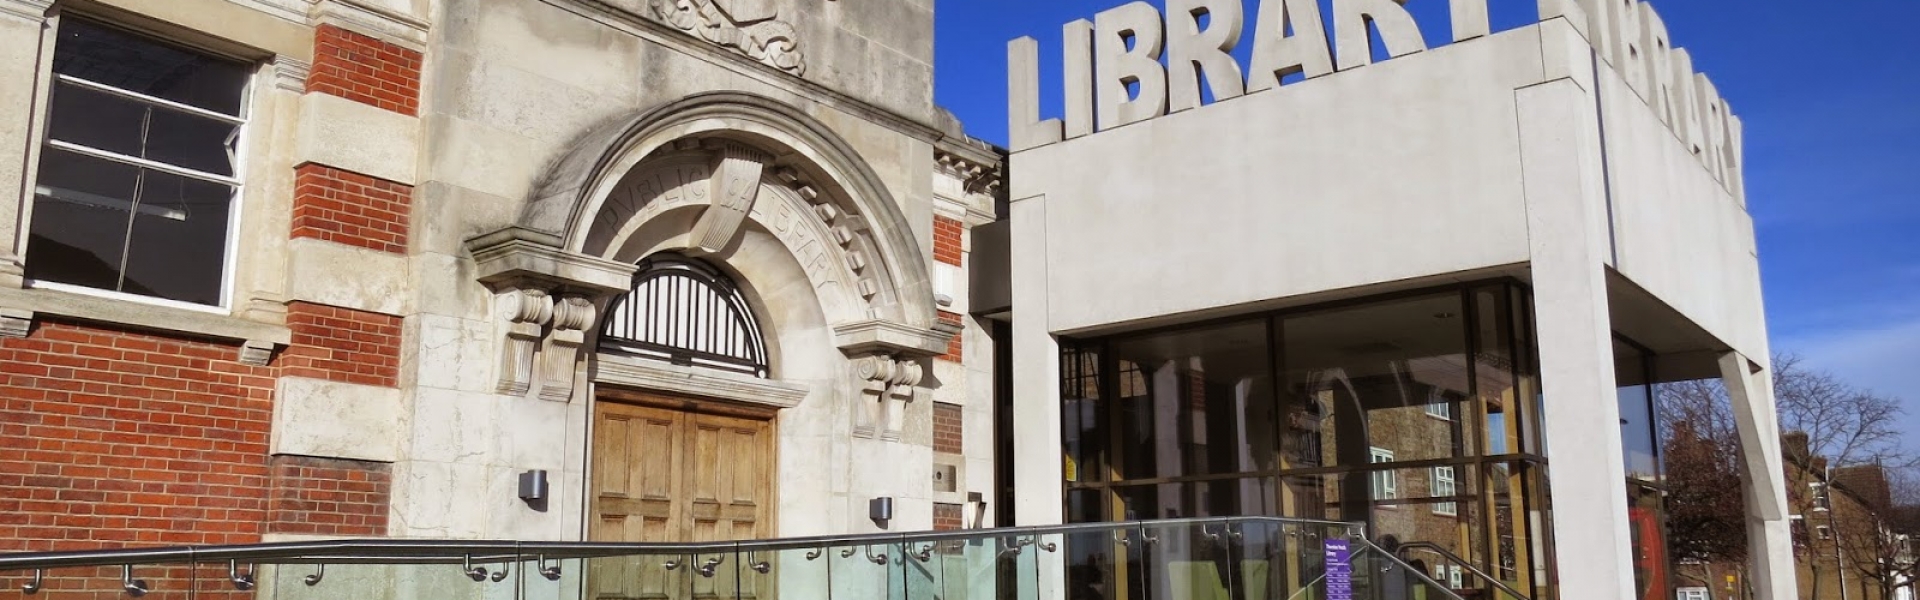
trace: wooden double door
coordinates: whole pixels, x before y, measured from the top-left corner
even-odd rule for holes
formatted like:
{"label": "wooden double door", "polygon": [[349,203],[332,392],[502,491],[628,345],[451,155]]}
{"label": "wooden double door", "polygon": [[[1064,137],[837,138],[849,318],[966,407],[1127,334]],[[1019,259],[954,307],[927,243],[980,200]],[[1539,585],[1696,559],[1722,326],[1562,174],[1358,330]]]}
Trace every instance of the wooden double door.
{"label": "wooden double door", "polygon": [[[711,542],[770,538],[772,531],[774,445],[772,413],[676,397],[614,391],[602,394],[595,409],[589,540],[615,542]],[[713,557],[650,556],[595,560],[588,578],[594,599],[685,598],[702,595],[699,590],[753,584],[733,581],[732,556],[719,580],[696,573],[697,564]],[[677,569],[665,569],[664,563],[681,560]]]}

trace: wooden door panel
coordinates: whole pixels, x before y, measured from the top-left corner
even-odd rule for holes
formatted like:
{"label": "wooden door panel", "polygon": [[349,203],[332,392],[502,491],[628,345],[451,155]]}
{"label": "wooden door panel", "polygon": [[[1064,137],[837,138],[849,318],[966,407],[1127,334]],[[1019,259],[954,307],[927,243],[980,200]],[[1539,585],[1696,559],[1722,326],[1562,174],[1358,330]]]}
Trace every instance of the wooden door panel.
{"label": "wooden door panel", "polygon": [[[595,541],[685,541],[684,502],[680,495],[682,454],[685,414],[609,403],[598,403],[595,432],[594,505],[595,520],[588,539]],[[673,573],[662,568],[663,558],[650,556],[612,558],[595,561],[588,580],[593,598],[604,600],[663,600],[685,597],[685,569]]]}
{"label": "wooden door panel", "polygon": [[[691,401],[652,397],[651,407],[603,401],[596,403],[592,509],[595,520],[588,533],[591,541],[725,541],[768,538],[771,532],[773,429],[769,420],[699,413],[673,409],[699,406]],[[771,585],[756,573],[734,582],[735,565],[727,564],[715,571],[728,577],[710,579],[691,574],[696,563],[671,572],[660,568],[665,557],[596,560],[588,579],[593,598],[607,600],[676,599],[739,591],[740,598],[768,598]]]}

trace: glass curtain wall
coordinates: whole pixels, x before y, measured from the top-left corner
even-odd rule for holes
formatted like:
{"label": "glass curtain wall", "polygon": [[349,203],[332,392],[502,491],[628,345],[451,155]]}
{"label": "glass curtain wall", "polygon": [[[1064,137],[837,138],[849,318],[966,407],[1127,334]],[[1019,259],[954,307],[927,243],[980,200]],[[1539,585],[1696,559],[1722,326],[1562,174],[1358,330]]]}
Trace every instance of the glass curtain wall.
{"label": "glass curtain wall", "polygon": [[1624,458],[1628,478],[1627,493],[1634,559],[1636,585],[1641,600],[1660,600],[1673,597],[1670,560],[1666,540],[1665,474],[1658,436],[1658,415],[1654,394],[1656,380],[1650,353],[1630,341],[1616,337],[1613,344]]}
{"label": "glass curtain wall", "polygon": [[[1546,588],[1545,529],[1538,389],[1526,293],[1521,287],[1501,282],[1062,344],[1062,384],[1067,515],[1070,523],[1240,515],[1284,516],[1368,523],[1370,535],[1440,582],[1464,590],[1494,590],[1471,573],[1477,569],[1535,597]],[[1073,548],[1072,589],[1097,591],[1093,598],[1131,598],[1168,584],[1258,599],[1299,587],[1300,564],[1252,564],[1223,543],[1193,542],[1196,563],[1176,573],[1153,565],[1128,564],[1126,548]],[[1294,552],[1266,552],[1262,557],[1293,556]],[[1299,542],[1270,539],[1269,546]]]}

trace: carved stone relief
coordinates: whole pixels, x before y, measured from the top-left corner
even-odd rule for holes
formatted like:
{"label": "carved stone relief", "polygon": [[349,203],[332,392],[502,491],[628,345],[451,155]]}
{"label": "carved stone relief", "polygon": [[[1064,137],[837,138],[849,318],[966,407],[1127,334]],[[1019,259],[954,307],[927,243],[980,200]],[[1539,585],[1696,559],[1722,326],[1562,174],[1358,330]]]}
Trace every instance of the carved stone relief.
{"label": "carved stone relief", "polygon": [[768,0],[649,0],[648,7],[651,18],[796,76],[805,75],[806,67],[793,24],[778,19],[778,9]]}

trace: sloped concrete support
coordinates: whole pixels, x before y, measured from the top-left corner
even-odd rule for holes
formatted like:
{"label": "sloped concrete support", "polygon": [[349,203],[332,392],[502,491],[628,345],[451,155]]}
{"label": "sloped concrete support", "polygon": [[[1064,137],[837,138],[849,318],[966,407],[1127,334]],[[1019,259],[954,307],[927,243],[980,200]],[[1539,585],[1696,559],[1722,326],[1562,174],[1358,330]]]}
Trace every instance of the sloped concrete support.
{"label": "sloped concrete support", "polygon": [[1762,600],[1786,600],[1797,597],[1797,586],[1786,494],[1783,478],[1784,468],[1770,370],[1752,368],[1752,362],[1744,355],[1734,352],[1723,355],[1719,361],[1723,381],[1731,398],[1741,441],[1747,507],[1751,582],[1757,597]]}
{"label": "sloped concrete support", "polygon": [[1622,434],[1617,424],[1620,418],[1612,346],[1612,330],[1604,268],[1610,252],[1597,120],[1592,99],[1573,80],[1565,79],[1516,90],[1529,232],[1540,365],[1555,544],[1561,590],[1577,590],[1580,598],[1636,598]]}

